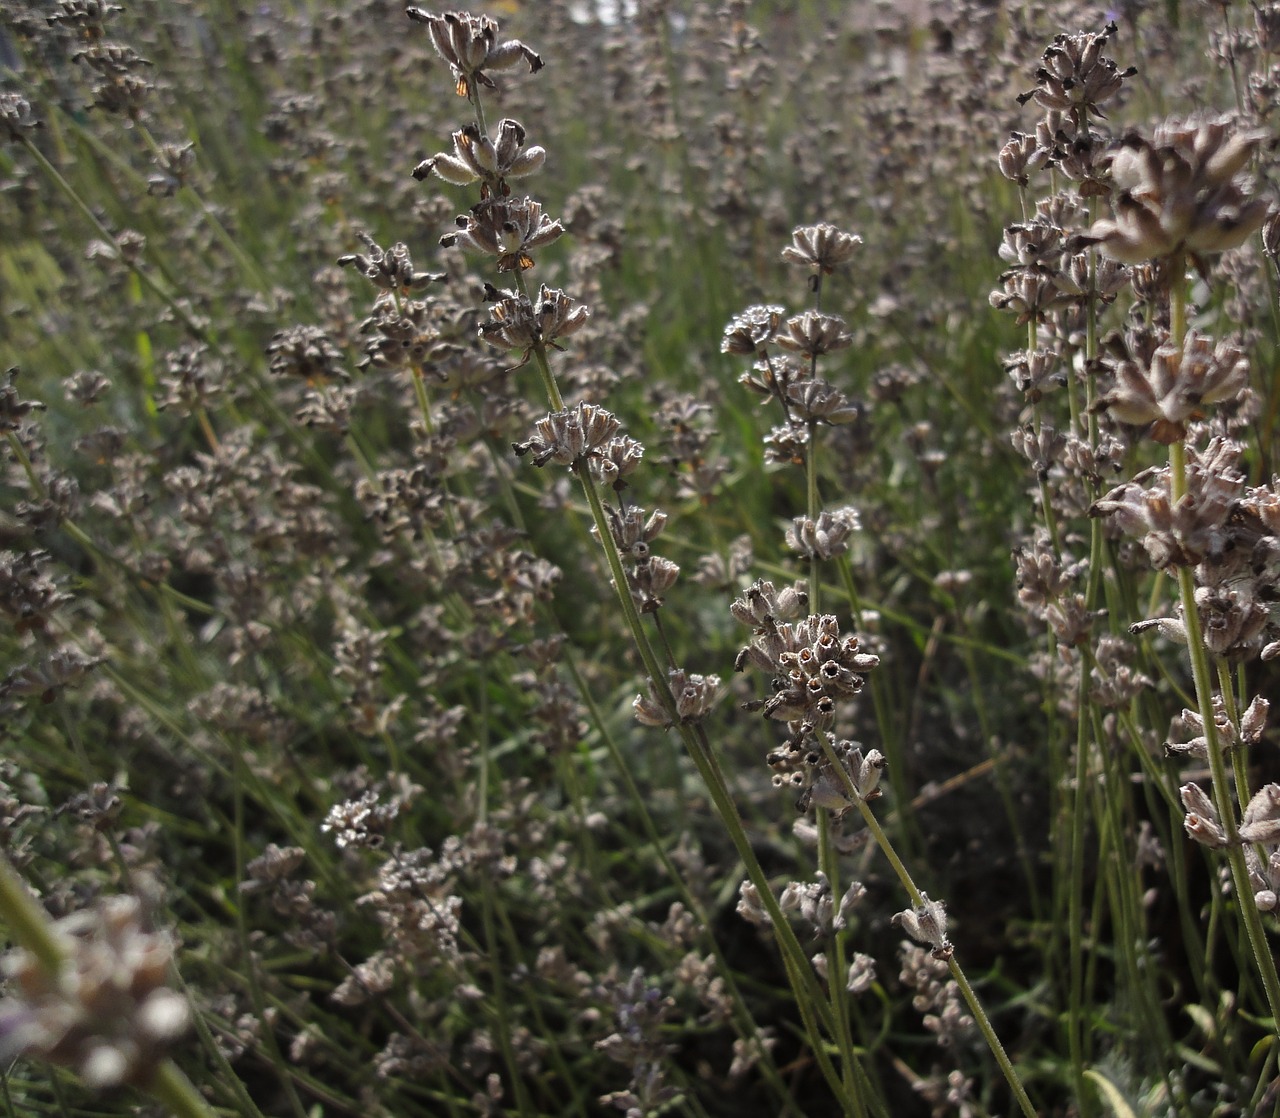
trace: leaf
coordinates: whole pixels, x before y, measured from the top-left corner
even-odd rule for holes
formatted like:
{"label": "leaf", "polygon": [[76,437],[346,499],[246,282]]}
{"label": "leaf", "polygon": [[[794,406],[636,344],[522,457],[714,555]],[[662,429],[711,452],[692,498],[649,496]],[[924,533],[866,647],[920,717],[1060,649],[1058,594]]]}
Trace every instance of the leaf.
{"label": "leaf", "polygon": [[1137,1118],[1136,1114],[1114,1083],[1096,1070],[1089,1069],[1084,1072],[1085,1076],[1095,1082],[1103,1098],[1117,1118]]}

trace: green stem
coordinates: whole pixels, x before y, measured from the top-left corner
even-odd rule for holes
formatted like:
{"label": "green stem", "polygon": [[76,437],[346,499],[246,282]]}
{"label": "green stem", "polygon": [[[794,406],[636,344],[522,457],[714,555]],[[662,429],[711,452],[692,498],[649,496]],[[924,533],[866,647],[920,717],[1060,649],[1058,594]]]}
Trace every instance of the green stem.
{"label": "green stem", "polygon": [[[45,173],[110,246],[117,246],[116,238],[98,218],[87,204],[60,172],[28,138],[22,137],[20,142]],[[121,255],[120,260],[138,279],[146,287],[162,301],[183,324],[193,337],[212,346],[214,341],[205,330],[197,324],[188,311],[145,270]]]}
{"label": "green stem", "polygon": [[[828,937],[827,985],[845,1077],[846,1091],[853,1095],[855,1089],[852,1078],[856,1062],[848,1013],[848,1000],[843,986],[847,970],[843,933],[833,928]],[[833,840],[831,815],[826,809],[818,808],[819,864],[827,879],[833,902],[833,913],[837,913],[841,895],[838,857]]]}
{"label": "green stem", "polygon": [[[817,444],[817,421],[809,420],[808,425],[808,444],[806,452],[806,468],[807,514],[809,521],[815,524],[819,513],[819,498],[816,456]],[[815,550],[810,556],[809,569],[809,612],[816,614],[821,612],[821,591],[819,570],[820,558]]]}
{"label": "green stem", "polygon": [[[868,830],[891,866],[914,906],[922,905],[925,899],[865,798],[859,795],[850,775],[836,754],[828,736],[822,733],[821,739],[824,755],[835,773],[839,774],[851,801],[857,808]],[[953,952],[947,963],[964,999],[1019,1105],[1026,1118],[1037,1118],[1037,1114],[1013,1065]]]}
{"label": "green stem", "polygon": [[[584,458],[575,465],[628,628],[660,704],[681,737],[710,794],[718,814],[769,917],[810,1043],[811,1051],[831,1089],[842,1102],[847,1113],[864,1114],[864,1105],[860,1094],[845,1098],[842,1080],[831,1061],[818,1023],[835,1032],[830,1008],[817,983],[804,950],[780,908],[767,877],[751,845],[724,776],[701,727],[681,720],[666,674],[645,629],[636,604],[629,590],[626,575],[590,465]],[[532,355],[550,400],[557,410],[563,410],[563,400],[552,372],[543,343],[534,345]],[[518,277],[519,286],[524,293],[523,278]]]}
{"label": "green stem", "polygon": [[[1224,750],[1217,731],[1213,698],[1213,681],[1207,648],[1204,644],[1195,597],[1195,583],[1192,569],[1182,565],[1176,572],[1197,703],[1203,726],[1212,779],[1213,800],[1227,838],[1226,853],[1236,899],[1252,953],[1262,979],[1272,1019],[1272,1030],[1280,1029],[1280,981],[1259,911],[1255,904],[1244,851],[1240,840]],[[1183,259],[1174,257],[1170,296],[1172,344],[1182,348],[1186,330],[1186,300]],[[1186,449],[1183,442],[1175,441],[1169,447],[1171,503],[1175,508],[1187,493]]]}
{"label": "green stem", "polygon": [[66,957],[49,917],[29,893],[22,879],[5,855],[0,854],[0,917],[8,926],[14,941],[34,956],[49,976],[56,976],[63,968]]}
{"label": "green stem", "polygon": [[214,1113],[187,1077],[172,1060],[165,1060],[157,1069],[149,1087],[150,1093],[166,1106],[178,1118],[214,1118]]}
{"label": "green stem", "polygon": [[1227,837],[1226,853],[1238,905],[1253,956],[1263,982],[1274,1028],[1280,1031],[1280,980],[1257,906],[1253,902],[1253,893],[1244,852],[1239,835],[1225,754],[1215,723],[1211,671],[1201,632],[1195,600],[1194,576],[1188,567],[1178,569],[1178,581],[1198,706],[1206,740],[1214,804]]}

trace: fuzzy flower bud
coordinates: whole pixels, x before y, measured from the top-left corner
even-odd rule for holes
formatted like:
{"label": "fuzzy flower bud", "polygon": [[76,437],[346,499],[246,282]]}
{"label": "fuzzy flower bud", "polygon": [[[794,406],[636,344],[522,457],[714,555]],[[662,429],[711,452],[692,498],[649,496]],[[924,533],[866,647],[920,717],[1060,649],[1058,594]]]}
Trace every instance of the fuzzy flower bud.
{"label": "fuzzy flower bud", "polygon": [[1244,812],[1239,829],[1239,837],[1245,842],[1272,845],[1280,844],[1280,784],[1272,783],[1264,786],[1251,798]]}
{"label": "fuzzy flower bud", "polygon": [[1190,783],[1181,786],[1180,797],[1187,812],[1184,822],[1185,829],[1191,838],[1204,845],[1217,848],[1227,847],[1228,843],[1227,833],[1219,820],[1217,811],[1208,795],[1197,785]]}
{"label": "fuzzy flower bud", "polygon": [[921,893],[921,904],[912,910],[906,910],[895,915],[890,922],[901,927],[911,939],[930,946],[933,957],[940,960],[950,959],[954,948],[946,936],[946,916],[944,903],[930,900],[926,894]]}

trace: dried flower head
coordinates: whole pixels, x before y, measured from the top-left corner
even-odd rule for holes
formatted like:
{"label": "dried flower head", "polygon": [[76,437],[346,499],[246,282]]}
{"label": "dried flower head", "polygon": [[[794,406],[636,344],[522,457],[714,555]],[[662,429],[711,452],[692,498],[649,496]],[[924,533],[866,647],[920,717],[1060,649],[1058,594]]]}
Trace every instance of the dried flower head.
{"label": "dried flower head", "polygon": [[19,369],[11,366],[5,373],[0,383],[0,433],[17,431],[22,422],[32,411],[45,409],[46,405],[38,401],[26,400],[19,395],[16,385]]}
{"label": "dried flower head", "polygon": [[1150,425],[1151,438],[1166,445],[1185,439],[1189,423],[1200,415],[1200,406],[1236,400],[1248,388],[1249,368],[1244,352],[1230,340],[1217,342],[1190,329],[1180,349],[1169,339],[1156,348],[1148,360],[1127,358],[1113,362],[1114,384],[1096,400],[1095,410],[1108,412],[1120,422],[1140,426]]}
{"label": "dried flower head", "polygon": [[1151,140],[1132,132],[1124,137],[1111,157],[1111,177],[1118,192],[1113,201],[1113,216],[1096,222],[1085,239],[1116,260],[1133,263],[1186,252],[1197,258],[1241,245],[1264,222],[1268,207],[1266,199],[1251,195],[1240,174],[1266,137],[1262,131],[1241,128],[1231,117],[1173,118],[1157,128]]}
{"label": "dried flower head", "polygon": [[370,250],[368,254],[346,254],[336,261],[339,266],[353,266],[380,289],[406,296],[425,287],[432,282],[443,282],[446,278],[444,273],[415,272],[408,248],[404,243],[396,243],[388,250],[383,250],[368,233],[361,232],[356,235]]}
{"label": "dried flower head", "polygon": [[[797,810],[805,813],[816,806],[840,814],[858,801],[870,801],[881,797],[880,783],[887,761],[879,750],[871,749],[864,753],[860,744],[845,739],[834,743],[832,747],[839,764],[835,766],[824,750],[805,757],[807,783],[796,803]],[[790,766],[790,758],[785,751],[780,750],[770,754],[770,764],[775,772],[775,783],[786,783],[778,779]]]}
{"label": "dried flower head", "polygon": [[756,633],[751,643],[739,653],[735,666],[739,671],[748,662],[774,675],[772,698],[750,702],[747,709],[758,710],[766,717],[780,721],[799,722],[821,729],[831,726],[837,702],[855,696],[863,687],[865,674],[879,664],[879,657],[862,651],[858,638],[852,635],[841,637],[838,620],[834,615],[813,615],[795,624],[767,621]]}
{"label": "dried flower head", "polygon": [[54,975],[30,952],[19,948],[5,958],[2,969],[13,985],[11,996],[0,1003],[0,1059],[23,1055],[74,1068],[87,1084],[98,1089],[146,1082],[173,1043],[186,1031],[191,1016],[185,998],[165,986],[174,951],[167,934],[144,931],[140,903],[132,897],[115,897],[58,921],[53,928],[63,954],[62,968]]}
{"label": "dried flower head", "polygon": [[342,353],[324,329],[315,325],[300,324],[278,332],[265,349],[270,358],[269,370],[273,375],[301,379],[310,385],[323,384],[333,379],[345,379],[347,374],[343,366]]}
{"label": "dried flower head", "polygon": [[776,337],[785,311],[783,307],[775,305],[759,305],[750,307],[735,317],[725,328],[721,348],[722,353],[750,356],[763,355]]}
{"label": "dried flower head", "polygon": [[517,456],[531,454],[534,466],[543,467],[549,460],[575,469],[590,456],[599,454],[601,449],[619,430],[620,422],[612,413],[596,405],[584,402],[574,407],[550,414],[537,421],[535,435],[524,443],[512,444]]}
{"label": "dried flower head", "polygon": [[793,243],[783,248],[781,253],[783,260],[813,270],[813,283],[818,283],[822,275],[832,275],[837,267],[851,259],[862,242],[862,238],[854,234],[847,233],[828,223],[820,223],[815,225],[797,227],[793,232]]}
{"label": "dried flower head", "polygon": [[845,348],[852,344],[852,336],[847,330],[845,321],[841,317],[810,310],[787,320],[783,330],[778,332],[776,340],[780,347],[813,359],[826,353]]}
{"label": "dried flower head", "polygon": [[460,232],[447,234],[440,239],[441,245],[448,247],[457,246],[479,253],[496,257],[498,271],[526,270],[534,266],[533,251],[557,240],[564,232],[563,226],[543,213],[540,203],[527,197],[520,200],[493,200],[482,202],[457,219]]}
{"label": "dried flower head", "polygon": [[1110,517],[1122,533],[1139,538],[1154,567],[1193,566],[1208,557],[1220,557],[1228,543],[1228,520],[1244,489],[1244,476],[1237,468],[1243,449],[1231,440],[1215,439],[1201,451],[1187,450],[1187,490],[1176,503],[1172,500],[1168,468],[1146,470],[1103,496],[1090,507],[1090,514]]}
{"label": "dried flower head", "polygon": [[96,41],[104,36],[106,23],[125,9],[104,0],[59,0],[55,11],[46,18],[50,26],[60,26],[74,31],[87,41]]}
{"label": "dried flower head", "polygon": [[853,533],[861,527],[857,510],[850,505],[832,510],[823,510],[816,519],[805,516],[796,517],[786,532],[786,542],[788,547],[809,557],[827,560],[848,550]]}
{"label": "dried flower head", "polygon": [[1047,164],[1051,152],[1039,144],[1036,136],[1015,131],[999,153],[997,159],[999,170],[1003,176],[1023,186],[1027,186],[1032,172]]}
{"label": "dried flower head", "polygon": [[482,181],[482,198],[509,195],[510,189],[506,180],[524,178],[537,172],[545,163],[546,150],[539,146],[524,147],[526,130],[514,119],[505,118],[497,124],[495,140],[481,133],[476,124],[469,124],[452,134],[454,154],[441,153],[419,163],[412,173],[415,178],[421,180],[432,174],[451,184],[465,186],[477,180]]}
{"label": "dried flower head", "polygon": [[531,73],[540,70],[544,64],[539,56],[517,39],[498,43],[499,24],[490,17],[457,12],[435,14],[416,7],[408,7],[405,13],[413,20],[426,23],[435,49],[450,66],[455,80],[455,90],[459,96],[472,98],[475,84],[496,89],[496,85],[484,70],[508,70],[523,59],[528,65]]}
{"label": "dried flower head", "polygon": [[701,721],[724,693],[719,676],[689,673],[682,669],[672,669],[668,674],[668,686],[675,701],[676,720],[672,718],[652,680],[647,681],[647,695],[637,696],[632,705],[637,721],[649,726],[670,727],[676,722],[689,723]]}
{"label": "dried flower head", "polygon": [[1018,98],[1020,104],[1032,100],[1047,110],[1079,114],[1077,124],[1084,125],[1087,113],[1104,116],[1100,106],[1118,93],[1125,79],[1137,73],[1133,68],[1121,71],[1113,60],[1101,55],[1106,43],[1119,30],[1113,21],[1100,32],[1083,32],[1057,35],[1042,55],[1042,64],[1036,71],[1037,87]]}
{"label": "dried flower head", "polygon": [[575,303],[564,291],[541,285],[536,301],[514,291],[499,291],[486,283],[485,298],[494,303],[490,320],[480,326],[480,335],[493,344],[525,351],[521,363],[527,361],[534,346],[540,343],[558,348],[557,340],[576,333],[585,325],[590,315],[590,310],[585,304]]}
{"label": "dried flower head", "polygon": [[29,132],[39,126],[39,121],[34,117],[31,104],[24,98],[14,92],[0,92],[0,136],[13,143],[21,142]]}

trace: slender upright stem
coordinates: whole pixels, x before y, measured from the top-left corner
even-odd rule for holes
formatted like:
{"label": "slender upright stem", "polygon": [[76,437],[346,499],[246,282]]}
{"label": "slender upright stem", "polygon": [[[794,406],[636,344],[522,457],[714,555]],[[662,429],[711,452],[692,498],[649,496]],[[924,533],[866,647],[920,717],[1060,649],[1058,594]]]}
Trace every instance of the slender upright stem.
{"label": "slender upright stem", "polygon": [[[1195,595],[1195,581],[1192,569],[1184,565],[1177,569],[1177,581],[1199,714],[1201,718],[1212,779],[1213,801],[1227,839],[1226,853],[1236,899],[1254,959],[1264,986],[1274,1029],[1280,1032],[1280,979],[1258,908],[1253,902],[1253,892],[1237,822],[1237,807],[1232,798],[1225,751],[1216,727],[1213,688],[1213,675],[1200,624]],[[1185,262],[1178,256],[1172,261],[1171,296],[1171,344],[1180,349],[1185,339],[1186,321]],[[1169,448],[1171,503],[1175,506],[1186,497],[1188,485],[1185,443],[1176,440]]]}

